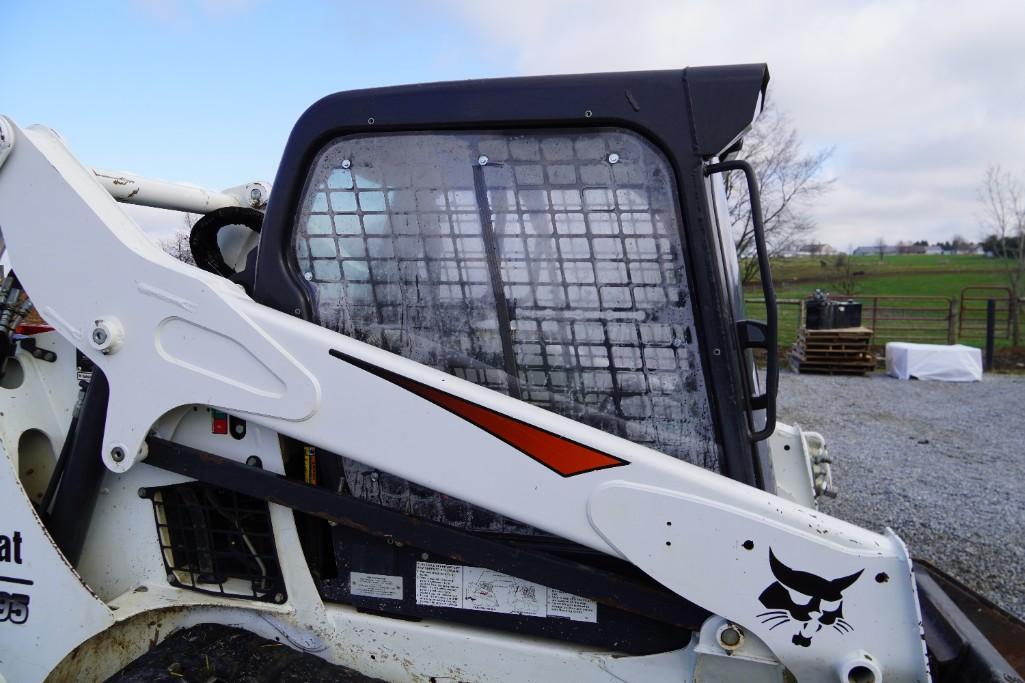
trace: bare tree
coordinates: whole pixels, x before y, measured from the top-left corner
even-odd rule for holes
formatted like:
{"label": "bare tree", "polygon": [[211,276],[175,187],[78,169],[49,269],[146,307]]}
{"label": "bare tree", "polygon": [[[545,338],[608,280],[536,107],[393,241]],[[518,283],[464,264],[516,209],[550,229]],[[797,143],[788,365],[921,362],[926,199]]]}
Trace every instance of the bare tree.
{"label": "bare tree", "polygon": [[183,230],[179,230],[170,237],[160,241],[159,246],[164,252],[181,261],[191,265],[195,264],[191,251],[189,239],[189,233]]}
{"label": "bare tree", "polygon": [[951,242],[952,248],[955,254],[960,254],[969,252],[972,248],[972,244],[962,236],[957,234],[952,237]]}
{"label": "bare tree", "polygon": [[828,270],[831,280],[841,293],[848,297],[853,296],[856,292],[858,284],[857,278],[864,275],[865,271],[855,269],[855,262],[846,253],[838,253],[832,259],[820,261],[820,265]]}
{"label": "bare tree", "polygon": [[988,234],[986,244],[996,257],[1002,260],[1009,285],[1019,298],[1025,295],[1025,192],[1019,179],[995,164],[987,169],[979,194],[983,207],[983,225]]}
{"label": "bare tree", "polygon": [[[759,184],[769,256],[774,257],[790,249],[813,232],[816,226],[807,212],[808,204],[831,187],[833,180],[823,178],[824,165],[833,153],[832,148],[806,154],[797,131],[786,114],[769,104],[745,139],[741,154],[755,169]],[[753,259],[755,248],[750,204],[746,183],[740,174],[726,174],[724,179],[728,206],[737,253],[743,259],[742,278],[745,284],[753,280],[758,274],[757,262]]]}
{"label": "bare tree", "polygon": [[883,261],[887,250],[887,245],[885,240],[883,237],[879,237],[876,243],[876,248],[878,257],[880,261]]}
{"label": "bare tree", "polygon": [[170,237],[160,241],[159,246],[166,253],[183,262],[191,265],[195,265],[195,261],[191,251],[190,240],[190,236],[192,228],[196,220],[192,214],[185,213],[183,221],[184,227],[176,232]]}

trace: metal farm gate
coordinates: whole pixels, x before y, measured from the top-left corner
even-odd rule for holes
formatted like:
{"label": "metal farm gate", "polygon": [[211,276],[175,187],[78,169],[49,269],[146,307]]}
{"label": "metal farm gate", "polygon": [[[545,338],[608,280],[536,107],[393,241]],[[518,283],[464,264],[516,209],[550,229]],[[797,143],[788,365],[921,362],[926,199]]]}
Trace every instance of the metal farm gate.
{"label": "metal farm gate", "polygon": [[995,304],[995,318],[994,337],[998,339],[1011,340],[1016,343],[1017,311],[1012,290],[1008,287],[996,286],[967,286],[962,289],[960,295],[960,306],[958,318],[958,337],[962,339],[979,339],[986,338],[987,302],[992,299]]}

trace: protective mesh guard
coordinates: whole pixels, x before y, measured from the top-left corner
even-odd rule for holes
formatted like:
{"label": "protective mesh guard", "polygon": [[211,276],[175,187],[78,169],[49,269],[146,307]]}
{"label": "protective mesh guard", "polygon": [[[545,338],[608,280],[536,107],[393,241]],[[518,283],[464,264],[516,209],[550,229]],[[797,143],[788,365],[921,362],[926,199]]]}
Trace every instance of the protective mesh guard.
{"label": "protective mesh guard", "polygon": [[[296,242],[299,265],[315,288],[319,322],[324,326],[703,467],[719,470],[709,408],[694,335],[671,167],[665,157],[642,137],[622,129],[590,129],[585,132],[568,131],[375,135],[341,138],[328,145],[318,159],[301,205]],[[353,494],[400,508],[419,496],[357,463],[346,463],[346,481]],[[431,517],[476,528],[468,510],[447,516],[441,500],[433,500]]]}
{"label": "protective mesh guard", "polygon": [[268,506],[264,501],[196,482],[142,490],[152,502],[161,550],[169,582],[184,588],[207,593],[276,602],[284,602],[285,588],[275,547]]}

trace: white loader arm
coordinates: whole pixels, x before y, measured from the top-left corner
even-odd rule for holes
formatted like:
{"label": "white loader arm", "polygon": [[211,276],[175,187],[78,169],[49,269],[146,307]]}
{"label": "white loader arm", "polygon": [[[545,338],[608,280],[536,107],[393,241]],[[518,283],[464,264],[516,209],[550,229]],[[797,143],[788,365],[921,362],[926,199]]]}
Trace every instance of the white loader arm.
{"label": "white loader arm", "polygon": [[[158,250],[53,133],[43,128],[20,129],[0,118],[14,146],[0,170],[0,223],[14,270],[43,317],[101,368],[110,383],[110,395],[102,456],[109,469],[123,473],[145,458],[144,442],[153,424],[170,409],[197,403],[244,415],[248,420],[633,563],[676,593],[756,635],[800,681],[924,681],[928,679],[915,585],[907,552],[897,536],[876,534],[659,453],[257,304],[229,281],[178,262]],[[798,632],[765,602],[781,590],[810,611],[843,610],[835,626],[812,633]],[[794,580],[831,586],[831,596],[799,595],[778,583],[782,572]]]}

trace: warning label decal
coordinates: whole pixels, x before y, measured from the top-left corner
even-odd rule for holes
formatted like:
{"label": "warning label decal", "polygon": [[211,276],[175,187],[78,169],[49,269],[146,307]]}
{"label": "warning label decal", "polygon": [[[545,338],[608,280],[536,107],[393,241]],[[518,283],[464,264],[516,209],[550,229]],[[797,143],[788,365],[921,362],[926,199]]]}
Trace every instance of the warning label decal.
{"label": "warning label decal", "polygon": [[416,603],[424,605],[454,608],[462,608],[462,567],[458,566],[418,561],[416,571]]}
{"label": "warning label decal", "polygon": [[422,605],[541,617],[564,618],[584,622],[597,623],[597,605],[594,601],[488,569],[417,561],[416,576],[416,602]]}
{"label": "warning label decal", "polygon": [[350,572],[350,594],[357,596],[401,600],[403,599],[403,577],[386,575]]}

